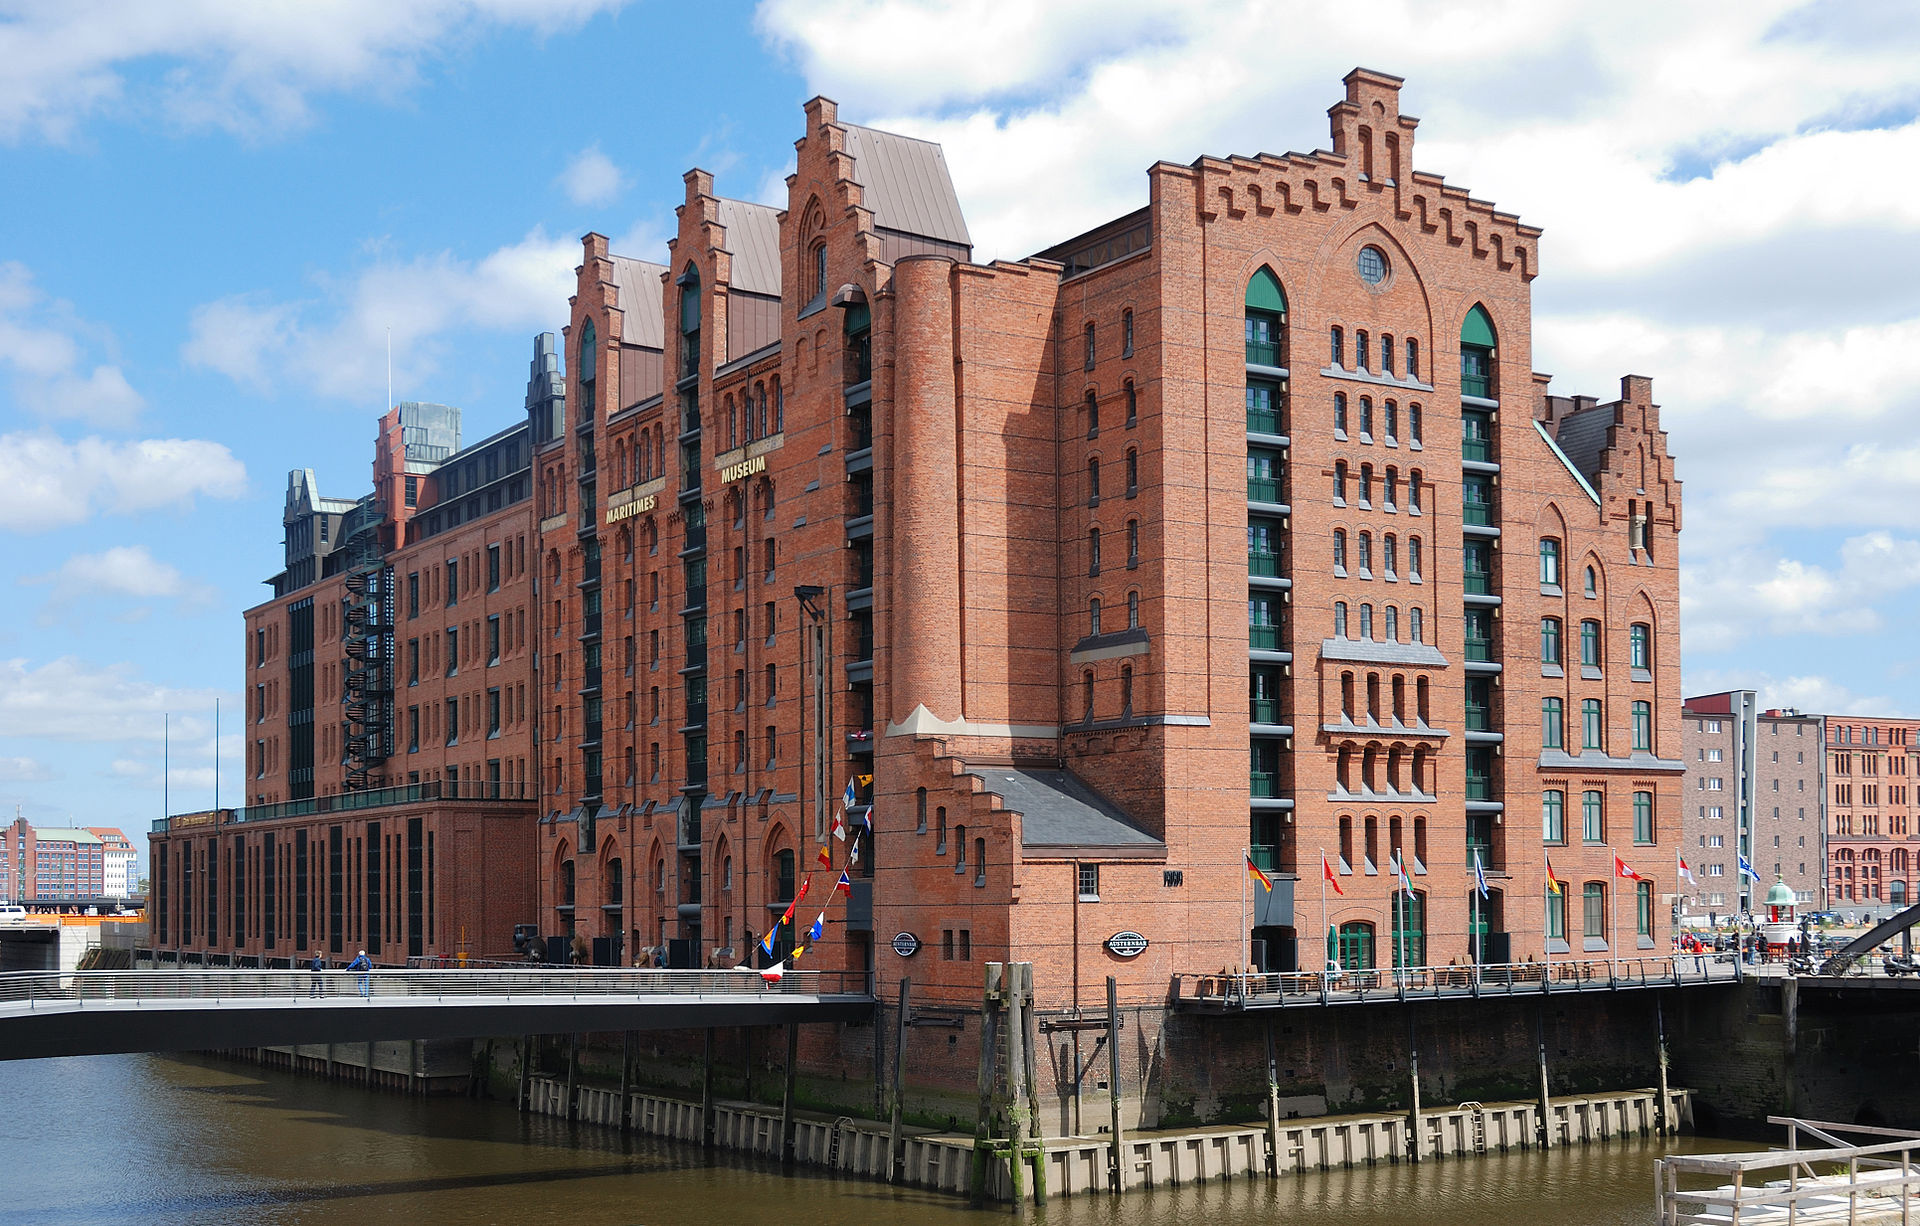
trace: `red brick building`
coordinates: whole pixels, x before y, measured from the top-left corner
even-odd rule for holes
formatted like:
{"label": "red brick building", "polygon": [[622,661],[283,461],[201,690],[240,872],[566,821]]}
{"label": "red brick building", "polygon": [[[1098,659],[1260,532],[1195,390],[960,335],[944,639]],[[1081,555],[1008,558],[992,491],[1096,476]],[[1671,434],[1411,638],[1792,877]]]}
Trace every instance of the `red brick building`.
{"label": "red brick building", "polygon": [[412,956],[510,954],[515,924],[532,922],[532,702],[530,454],[524,422],[463,448],[458,408],[406,402],[383,417],[376,442],[373,492],[354,501],[322,498],[311,469],[291,472],[284,515],[286,567],[269,581],[275,596],[246,613],[245,663],[248,796],[241,807],[181,815],[157,823],[150,837],[150,932],[156,947],[172,955],[254,964],[301,960],[317,948],[330,957],[349,957],[362,946],[380,963],[400,963]]}
{"label": "red brick building", "polygon": [[1825,720],[1829,830],[1827,834],[1828,908],[1883,918],[1915,902],[1920,872],[1920,831],[1916,831],[1915,775],[1920,772],[1920,721],[1830,714]]}
{"label": "red brick building", "polygon": [[[498,856],[441,875],[442,908],[486,892],[466,945],[493,951],[518,921],[592,940],[596,959],[699,965],[745,959],[801,888],[810,894],[773,939],[783,954],[824,906],[830,934],[802,965],[913,976],[917,1000],[974,1000],[983,959],[1032,959],[1045,1006],[1089,999],[1114,974],[1130,1003],[1164,1000],[1169,974],[1241,966],[1367,966],[1664,949],[1679,799],[1678,488],[1647,378],[1623,378],[1617,402],[1551,396],[1530,363],[1530,293],[1540,232],[1414,166],[1415,119],[1400,114],[1398,79],[1356,69],[1331,115],[1332,150],[1151,165],[1143,207],[1019,262],[974,263],[970,233],[938,146],[840,121],[832,101],[809,101],[784,209],[726,198],[693,170],[661,263],[626,257],[587,234],[564,339],[540,341],[524,426],[464,452],[425,406],[383,422],[374,496],[331,504],[299,473],[288,503],[288,569],[248,622],[256,739],[254,803],[172,861],[156,838],[155,905],[181,931],[209,929],[209,876],[260,851],[219,841],[259,807],[341,854],[345,881],[364,879],[372,809],[334,816],[381,788],[439,788],[423,824],[461,798],[498,820],[471,836]],[[358,601],[374,590],[390,604],[391,705],[370,708]],[[483,507],[464,477],[478,451],[513,448],[527,496]],[[274,870],[244,877],[243,931],[258,929],[259,882],[286,873],[284,843]],[[433,934],[408,927],[408,952],[449,950],[448,913]],[[472,662],[483,634],[499,616],[500,665]],[[308,922],[327,892],[307,868]],[[1321,915],[1321,857],[1339,889]],[[334,563],[340,540],[378,543]],[[1616,878],[1616,853],[1647,880]]]}
{"label": "red brick building", "polygon": [[[806,963],[911,975],[934,998],[977,995],[980,959],[1031,958],[1048,1000],[1079,998],[1116,973],[1132,999],[1158,999],[1173,971],[1320,964],[1322,940],[1349,966],[1468,959],[1477,920],[1489,959],[1664,948],[1680,796],[1676,540],[1680,494],[1646,378],[1624,378],[1617,402],[1551,396],[1530,363],[1530,295],[1540,232],[1414,167],[1415,120],[1398,114],[1398,79],[1356,70],[1332,111],[1332,151],[1153,165],[1144,208],[1020,262],[972,263],[968,231],[937,146],[841,122],[831,101],[810,101],[784,210],[727,199],[692,171],[663,266],[623,258],[587,235],[566,340],[568,393],[534,415],[542,681],[540,920],[698,963],[742,957],[829,847],[799,918],[803,928],[850,856],[829,830],[849,786],[852,825],[872,823],[833,935]],[[1322,852],[1341,886],[1323,926],[1317,899]],[[1102,944],[1122,930],[1147,936],[1146,952],[1122,959]],[[1394,862],[1404,860],[1415,902],[1392,902]],[[1276,885],[1248,890],[1247,851]],[[1614,853],[1648,879],[1638,887],[1613,875]],[[1477,856],[1492,896],[1471,902]],[[1545,891],[1547,856],[1566,892]]]}

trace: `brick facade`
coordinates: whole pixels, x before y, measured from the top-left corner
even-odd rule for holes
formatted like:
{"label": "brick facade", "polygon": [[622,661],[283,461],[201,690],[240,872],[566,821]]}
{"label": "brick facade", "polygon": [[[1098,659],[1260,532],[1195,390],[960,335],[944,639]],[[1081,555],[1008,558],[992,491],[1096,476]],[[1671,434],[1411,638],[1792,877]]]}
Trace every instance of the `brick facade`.
{"label": "brick facade", "polygon": [[1916,902],[1916,856],[1920,854],[1920,831],[1915,831],[1914,779],[1920,768],[1920,721],[1830,714],[1826,719],[1829,909],[1884,916]]}

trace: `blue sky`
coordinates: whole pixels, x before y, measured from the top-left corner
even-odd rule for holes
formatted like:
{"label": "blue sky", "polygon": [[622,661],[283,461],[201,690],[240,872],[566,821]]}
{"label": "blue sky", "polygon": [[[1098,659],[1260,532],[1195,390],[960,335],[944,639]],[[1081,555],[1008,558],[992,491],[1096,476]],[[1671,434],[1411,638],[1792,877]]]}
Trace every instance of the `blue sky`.
{"label": "blue sky", "polygon": [[222,798],[239,797],[239,615],[279,564],[278,519],[288,468],[312,467],[328,495],[364,491],[392,329],[395,396],[461,404],[474,440],[517,415],[533,333],[561,322],[583,231],[607,232],[622,253],[658,259],[688,167],[713,170],[724,194],[775,200],[808,95],[837,97],[845,117],[942,141],[982,257],[1018,256],[1140,204],[1152,160],[1321,147],[1341,74],[1357,63],[1406,76],[1403,110],[1423,117],[1415,162],[1544,227],[1533,362],[1563,391],[1612,395],[1622,372],[1652,374],[1685,487],[1685,664],[1689,691],[1753,684],[1769,702],[1830,710],[1920,713],[1910,604],[1920,583],[1920,544],[1908,513],[1920,492],[1920,166],[1920,17],[1896,2],[1537,5],[1516,0],[1325,4],[825,0],[682,6],[608,0],[344,0],[329,6],[0,0],[0,488],[0,805],[43,823],[120,824],[133,833],[161,812],[161,716],[173,712],[172,808],[212,803],[215,699],[226,705]]}

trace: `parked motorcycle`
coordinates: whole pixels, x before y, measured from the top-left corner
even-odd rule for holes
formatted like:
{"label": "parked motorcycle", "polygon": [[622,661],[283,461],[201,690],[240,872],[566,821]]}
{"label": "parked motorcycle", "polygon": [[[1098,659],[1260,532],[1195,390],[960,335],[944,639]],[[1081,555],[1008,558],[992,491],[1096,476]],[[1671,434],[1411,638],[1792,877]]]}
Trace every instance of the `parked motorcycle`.
{"label": "parked motorcycle", "polygon": [[1889,955],[1884,957],[1882,962],[1884,971],[1890,976],[1896,977],[1904,975],[1920,975],[1920,964],[1910,958],[1897,955]]}
{"label": "parked motorcycle", "polygon": [[1810,957],[1796,957],[1789,960],[1788,967],[1789,973],[1796,976],[1803,975],[1811,975],[1816,973],[1817,965]]}

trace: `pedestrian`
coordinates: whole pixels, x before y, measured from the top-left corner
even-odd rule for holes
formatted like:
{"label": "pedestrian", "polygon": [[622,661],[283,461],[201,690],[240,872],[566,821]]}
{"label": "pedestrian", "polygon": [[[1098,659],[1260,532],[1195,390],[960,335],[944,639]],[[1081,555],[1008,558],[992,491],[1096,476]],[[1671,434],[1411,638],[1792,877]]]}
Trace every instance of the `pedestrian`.
{"label": "pedestrian", "polygon": [[373,967],[366,950],[361,949],[353,960],[349,963],[348,970],[361,972],[358,981],[359,994],[363,998],[369,998],[371,993],[371,979],[370,972]]}
{"label": "pedestrian", "polygon": [[311,973],[310,998],[322,997],[326,994],[324,974],[327,969],[325,959],[321,951],[317,949],[313,951],[309,967]]}
{"label": "pedestrian", "polygon": [[575,965],[591,964],[591,951],[587,941],[583,934],[576,930],[572,937],[570,945],[570,954],[571,962]]}

